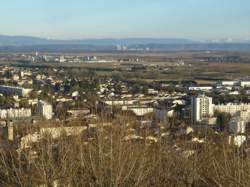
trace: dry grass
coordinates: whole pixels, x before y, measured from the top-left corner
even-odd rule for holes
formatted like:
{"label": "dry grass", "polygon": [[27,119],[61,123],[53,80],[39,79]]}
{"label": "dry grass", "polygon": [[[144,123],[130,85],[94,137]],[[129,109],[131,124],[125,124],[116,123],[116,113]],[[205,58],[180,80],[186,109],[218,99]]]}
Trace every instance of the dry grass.
{"label": "dry grass", "polygon": [[[182,150],[180,151],[173,147],[166,139],[160,138],[158,143],[153,144],[149,144],[143,141],[124,141],[127,131],[125,126],[118,125],[113,127],[100,128],[85,137],[70,137],[63,136],[58,140],[52,140],[49,135],[43,138],[41,142],[32,146],[39,156],[35,159],[31,159],[31,151],[27,150],[18,155],[15,150],[2,151],[0,154],[0,186],[55,186],[56,182],[60,186],[70,186],[74,187],[79,186],[143,186],[208,186],[249,186],[250,182],[250,159],[238,150],[230,147],[223,143],[214,144],[210,143],[200,145],[188,144],[184,141],[177,143]],[[185,154],[187,150],[195,150],[194,154],[189,155]],[[91,136],[91,139],[85,139]]]}

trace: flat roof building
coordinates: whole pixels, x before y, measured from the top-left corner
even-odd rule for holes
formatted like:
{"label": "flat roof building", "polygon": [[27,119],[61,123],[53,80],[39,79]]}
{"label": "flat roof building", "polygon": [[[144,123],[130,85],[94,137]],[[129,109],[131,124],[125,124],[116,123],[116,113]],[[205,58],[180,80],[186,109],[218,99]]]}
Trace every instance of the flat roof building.
{"label": "flat roof building", "polygon": [[197,97],[192,97],[191,99],[192,115],[192,119],[193,123],[200,122],[205,119],[212,117],[214,113],[212,101],[212,98],[204,95],[201,95]]}
{"label": "flat roof building", "polygon": [[33,89],[27,89],[20,87],[8,86],[4,85],[0,85],[0,93],[7,94],[11,94],[20,96],[25,97],[27,97],[32,90]]}

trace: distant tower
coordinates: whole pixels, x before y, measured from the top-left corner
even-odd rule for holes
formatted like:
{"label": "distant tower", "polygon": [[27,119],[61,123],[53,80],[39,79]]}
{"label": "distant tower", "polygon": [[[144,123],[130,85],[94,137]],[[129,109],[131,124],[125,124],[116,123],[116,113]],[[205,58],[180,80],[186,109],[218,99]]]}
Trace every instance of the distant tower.
{"label": "distant tower", "polygon": [[36,51],[35,56],[38,57],[39,55],[38,51]]}
{"label": "distant tower", "polygon": [[213,116],[214,112],[212,101],[212,98],[210,97],[206,97],[205,95],[201,95],[197,97],[193,97],[191,98],[192,116],[192,121],[193,123],[200,122],[205,119]]}

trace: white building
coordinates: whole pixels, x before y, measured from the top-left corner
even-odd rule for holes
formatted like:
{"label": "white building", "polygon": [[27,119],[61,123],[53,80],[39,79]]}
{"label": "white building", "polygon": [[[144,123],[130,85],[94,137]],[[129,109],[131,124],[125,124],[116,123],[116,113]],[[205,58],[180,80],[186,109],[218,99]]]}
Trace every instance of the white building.
{"label": "white building", "polygon": [[250,87],[250,81],[241,81],[240,85],[242,86],[240,87]]}
{"label": "white building", "polygon": [[238,81],[221,81],[219,84],[223,86],[234,86],[238,84]]}
{"label": "white building", "polygon": [[235,134],[244,134],[246,131],[246,125],[250,120],[250,111],[248,110],[244,110],[246,111],[241,111],[236,113],[234,117],[230,120],[229,125],[229,132]]}
{"label": "white building", "polygon": [[208,97],[205,96],[205,95],[201,95],[197,97],[192,97],[191,101],[192,113],[192,119],[193,123],[198,122],[200,122],[205,119],[212,117],[214,113],[212,101],[212,98]]}
{"label": "white building", "polygon": [[211,86],[193,86],[188,88],[190,92],[191,91],[210,91],[214,88]]}
{"label": "white building", "polygon": [[160,93],[156,90],[154,89],[153,89],[148,89],[148,94],[152,95]]}
{"label": "white building", "polygon": [[246,129],[246,121],[245,121],[241,118],[238,116],[236,117],[234,117],[230,120],[229,125],[229,132],[235,134],[241,134],[245,133]]}
{"label": "white building", "polygon": [[153,112],[153,108],[149,107],[144,107],[146,108],[142,107],[137,107],[139,108],[131,108],[130,110],[137,116],[144,116]]}
{"label": "white building", "polygon": [[0,93],[7,94],[12,94],[24,97],[27,97],[32,90],[33,89],[26,89],[21,87],[17,87],[2,85],[0,85]]}
{"label": "white building", "polygon": [[61,63],[65,63],[66,61],[65,57],[64,56],[60,56],[59,61]]}
{"label": "white building", "polygon": [[25,118],[31,117],[31,109],[25,109],[23,108],[19,109],[15,109],[9,108],[11,109],[1,109],[0,112],[0,119],[10,119]]}
{"label": "white building", "polygon": [[135,100],[107,100],[103,102],[105,103],[105,104],[109,106],[123,106],[126,105],[124,106],[128,105],[132,105],[137,101]]}
{"label": "white building", "polygon": [[234,136],[229,136],[229,144],[234,144],[236,146],[241,147],[247,139],[245,135],[238,135]]}
{"label": "white building", "polygon": [[214,106],[214,110],[222,113],[228,113],[232,115],[233,115],[240,111],[250,110],[250,104],[246,103],[236,104],[228,103],[230,104],[222,105],[216,105]]}
{"label": "white building", "polygon": [[39,101],[38,104],[37,109],[39,114],[41,114],[44,118],[50,120],[48,119],[52,119],[53,115],[53,109],[52,105],[44,101]]}

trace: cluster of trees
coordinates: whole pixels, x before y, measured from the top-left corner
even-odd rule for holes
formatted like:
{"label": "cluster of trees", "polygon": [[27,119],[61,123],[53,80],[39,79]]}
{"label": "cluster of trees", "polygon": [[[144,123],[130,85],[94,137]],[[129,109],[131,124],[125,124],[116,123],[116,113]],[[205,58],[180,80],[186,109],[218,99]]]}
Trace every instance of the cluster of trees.
{"label": "cluster of trees", "polygon": [[[172,186],[202,186],[206,187],[215,186],[249,186],[250,180],[249,169],[250,171],[250,159],[238,149],[233,148],[221,142],[217,144],[210,143],[206,143],[201,146],[184,144],[185,142],[180,143],[187,152],[180,152],[163,139],[154,144],[147,144],[144,142],[124,141],[124,136],[126,136],[126,131],[123,126],[115,126],[96,131],[93,140],[86,141],[82,136],[69,138],[63,135],[57,140],[53,140],[49,135],[45,136],[41,142],[33,146],[38,156],[32,159],[33,152],[26,151],[19,154],[15,151],[8,150],[0,152],[0,186],[87,186]],[[195,150],[191,152],[187,150]]]}

